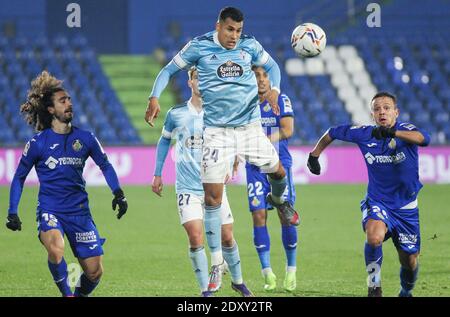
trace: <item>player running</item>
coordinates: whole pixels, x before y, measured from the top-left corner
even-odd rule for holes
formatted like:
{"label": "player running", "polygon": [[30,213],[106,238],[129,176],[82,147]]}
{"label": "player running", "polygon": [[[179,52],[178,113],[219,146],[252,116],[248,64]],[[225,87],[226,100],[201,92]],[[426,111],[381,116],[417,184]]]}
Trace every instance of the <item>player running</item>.
{"label": "player running", "polygon": [[216,26],[216,30],[195,38],[186,45],[161,71],[156,80],[151,93],[145,119],[151,126],[160,111],[158,98],[174,74],[193,65],[197,67],[199,79],[199,90],[203,100],[204,122],[201,174],[205,197],[205,221],[212,221],[211,231],[216,240],[215,245],[220,245],[220,214],[224,184],[227,175],[231,174],[230,170],[236,155],[260,168],[262,172],[267,173],[272,190],[268,197],[271,202],[291,224],[298,225],[299,221],[297,212],[282,198],[287,182],[286,173],[273,146],[264,133],[261,125],[256,80],[251,68],[253,64],[261,66],[267,71],[272,82],[272,88],[265,96],[275,113],[279,114],[278,100],[280,81],[280,71],[278,65],[254,38],[242,34],[244,16],[241,11],[232,7],[227,7],[221,10]]}
{"label": "player running", "polygon": [[399,111],[397,107],[395,96],[387,92],[379,92],[371,100],[371,110],[376,126],[357,126],[343,125],[329,129],[321,138],[311,153],[308,160],[308,167],[312,173],[319,175],[320,171],[319,156],[334,139],[357,143],[365,159],[369,178],[367,197],[361,202],[362,220],[363,228],[366,234],[366,240],[364,252],[368,277],[368,297],[382,297],[381,280],[381,267],[383,259],[382,243],[391,237],[398,253],[401,266],[400,271],[400,279],[401,289],[398,296],[405,297],[411,296],[416,281],[419,268],[418,261],[421,243],[419,221],[418,194],[423,185],[419,182],[418,165],[418,146],[428,146],[431,137],[426,133],[416,128],[413,124],[397,122]]}
{"label": "player running", "polygon": [[[35,167],[40,184],[37,210],[38,236],[48,253],[48,267],[58,288],[63,296],[88,296],[98,284],[103,272],[102,260],[103,250],[102,245],[106,239],[101,238],[91,215],[85,184],[82,174],[86,161],[90,156],[102,171],[108,184],[114,195],[112,205],[113,211],[119,206],[117,217],[119,219],[126,213],[128,206],[115,171],[98,141],[92,133],[79,129],[71,124],[73,117],[73,109],[70,97],[63,87],[62,82],[45,71],[32,81],[27,102],[21,106],[21,112],[25,113],[27,122],[35,127],[38,132],[26,145],[11,184],[10,201],[6,226],[13,231],[21,230],[21,222],[18,215],[18,207],[25,180],[32,167]],[[74,255],[78,260],[84,272],[80,278],[73,294],[68,281],[67,265],[64,259],[64,235],[66,235]]]}
{"label": "player running", "polygon": [[209,297],[220,288],[223,272],[227,263],[231,274],[233,288],[244,296],[253,296],[244,283],[242,277],[239,253],[237,249],[232,230],[233,217],[225,191],[223,195],[223,201],[220,213],[222,228],[217,245],[216,240],[210,237],[221,231],[211,231],[211,221],[205,217],[205,228],[208,244],[210,248],[212,265],[210,277],[208,282],[208,262],[204,247],[203,232],[204,194],[200,174],[200,166],[202,151],[203,114],[202,101],[198,87],[198,71],[193,67],[188,71],[189,79],[188,84],[191,89],[191,98],[186,102],[170,109],[167,114],[161,137],[157,146],[157,155],[152,190],[160,197],[163,189],[162,174],[162,169],[169,150],[170,142],[172,138],[176,139],[176,194],[180,219],[181,223],[185,229],[189,239],[189,254],[198,284],[204,297]]}
{"label": "player running", "polygon": [[[283,196],[284,200],[289,202],[293,206],[295,203],[295,187],[293,182],[291,169],[292,163],[292,159],[288,149],[288,139],[292,136],[294,129],[294,114],[290,100],[285,94],[280,94],[278,101],[280,111],[279,115],[274,114],[272,108],[264,97],[270,89],[270,81],[268,75],[262,67],[254,66],[253,68],[258,84],[259,107],[261,112],[262,124],[270,141],[276,145],[281,162],[287,173],[287,186]],[[270,237],[267,228],[267,219],[268,215],[267,211],[273,209],[270,203],[266,202],[265,198],[270,191],[270,184],[265,174],[260,172],[260,168],[251,164],[247,163],[246,168],[247,184],[249,208],[252,214],[253,222],[253,230],[254,244],[259,257],[265,282],[264,289],[267,291],[273,291],[276,287],[276,277],[272,270],[270,260]],[[286,273],[283,285],[287,291],[294,291],[296,288],[296,262],[297,234],[296,227],[288,223],[285,223],[283,217],[279,215],[282,231],[282,239],[287,260]]]}

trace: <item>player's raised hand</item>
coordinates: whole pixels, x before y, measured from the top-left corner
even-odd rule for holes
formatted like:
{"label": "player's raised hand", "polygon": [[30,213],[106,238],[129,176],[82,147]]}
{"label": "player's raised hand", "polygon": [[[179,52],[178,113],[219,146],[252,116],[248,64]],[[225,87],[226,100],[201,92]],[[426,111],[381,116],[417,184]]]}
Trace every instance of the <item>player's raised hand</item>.
{"label": "player's raised hand", "polygon": [[162,177],[160,176],[154,176],[152,184],[152,191],[159,196],[162,197],[162,193],[163,187]]}
{"label": "player's raised hand", "polygon": [[20,219],[17,214],[10,214],[9,216],[8,214],[7,220],[6,227],[11,230],[14,231],[21,231],[21,227],[22,221],[21,223]]}
{"label": "player's raised hand", "polygon": [[382,126],[376,126],[378,127],[374,127],[371,134],[373,138],[374,136],[377,140],[389,138],[395,138],[396,129],[393,127],[390,128]]}
{"label": "player's raised hand", "polygon": [[318,157],[312,156],[311,152],[308,157],[307,166],[311,172],[312,173],[316,175],[320,175],[321,169],[321,168],[320,164],[318,160]]}
{"label": "player's raised hand", "polygon": [[145,120],[151,127],[155,127],[154,126],[153,120],[158,117],[158,115],[160,111],[160,107],[159,103],[158,98],[154,97],[151,97],[149,100],[147,109],[145,115]]}
{"label": "player's raised hand", "polygon": [[114,192],[114,197],[112,201],[112,208],[115,212],[117,206],[119,207],[117,217],[119,220],[127,211],[128,207],[127,200],[124,195],[123,191],[120,188],[115,191]]}
{"label": "player's raised hand", "polygon": [[272,112],[273,111],[275,115],[280,115],[280,109],[278,103],[279,92],[277,90],[273,89],[271,89],[268,93],[267,91],[265,98],[269,104],[272,108]]}

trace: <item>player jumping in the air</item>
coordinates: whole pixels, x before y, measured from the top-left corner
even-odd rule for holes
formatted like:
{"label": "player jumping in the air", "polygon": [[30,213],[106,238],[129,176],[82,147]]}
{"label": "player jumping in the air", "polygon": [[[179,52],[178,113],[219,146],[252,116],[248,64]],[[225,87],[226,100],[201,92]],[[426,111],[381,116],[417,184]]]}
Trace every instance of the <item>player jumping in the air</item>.
{"label": "player jumping in the air", "polygon": [[[203,100],[204,114],[203,150],[201,170],[202,180],[205,193],[205,221],[212,222],[213,234],[206,236],[214,240],[208,245],[220,245],[221,227],[220,214],[224,184],[236,155],[261,168],[267,174],[272,190],[268,197],[272,204],[278,208],[287,221],[295,225],[299,223],[298,214],[283,197],[287,182],[286,173],[273,146],[265,135],[261,126],[256,79],[251,68],[252,64],[261,66],[268,72],[272,82],[272,88],[265,96],[277,115],[279,112],[278,102],[280,79],[280,71],[277,64],[254,38],[242,34],[244,16],[237,8],[227,7],[221,10],[216,26],[216,30],[195,38],[186,45],[158,75],[151,93],[145,119],[151,126],[160,109],[158,98],[173,75],[183,69],[187,69],[191,66],[197,66],[199,81],[199,90]],[[238,253],[238,246],[234,243],[233,252]],[[239,286],[233,284],[233,288],[239,289]]]}
{"label": "player jumping in the air", "polygon": [[[190,248],[189,253],[194,271],[203,296],[211,296],[213,292],[218,290],[221,286],[222,274],[228,262],[232,280],[235,285],[243,284],[239,254],[233,251],[234,240],[232,229],[233,218],[226,194],[224,193],[221,211],[222,235],[222,245],[210,245],[212,267],[210,277],[208,282],[208,262],[205,251],[203,239],[204,191],[201,183],[200,168],[202,151],[203,113],[202,102],[198,88],[198,73],[194,66],[189,71],[189,79],[188,83],[192,93],[190,100],[169,110],[166,117],[162,134],[157,147],[157,157],[152,189],[156,194],[161,195],[163,187],[161,174],[164,162],[169,150],[171,137],[176,139],[176,194],[180,220],[188,235]],[[210,235],[210,222],[205,220],[205,226],[206,236]],[[251,295],[250,291],[246,290],[242,295]]]}

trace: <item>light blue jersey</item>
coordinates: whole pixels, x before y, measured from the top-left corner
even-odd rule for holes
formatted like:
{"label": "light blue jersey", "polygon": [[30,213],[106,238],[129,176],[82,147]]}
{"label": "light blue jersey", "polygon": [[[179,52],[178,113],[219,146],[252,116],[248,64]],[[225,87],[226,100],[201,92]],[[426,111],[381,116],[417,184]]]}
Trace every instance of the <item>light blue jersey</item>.
{"label": "light blue jersey", "polygon": [[[202,196],[204,194],[200,176],[200,166],[202,151],[203,115],[203,111],[199,112],[196,110],[189,100],[183,104],[175,106],[168,111],[165,121],[162,133],[162,137],[166,139],[176,139],[176,193],[191,193]],[[161,174],[159,170],[154,175]]]}
{"label": "light blue jersey", "polygon": [[204,125],[216,127],[232,127],[245,125],[260,119],[260,110],[258,104],[258,91],[256,79],[254,73],[251,69],[252,65],[262,66],[269,74],[272,82],[272,87],[279,90],[280,80],[280,72],[277,64],[263,48],[255,38],[242,34],[234,49],[226,49],[219,42],[217,32],[213,31],[195,38],[186,45],[159,74],[152,92],[151,96],[159,97],[162,90],[167,84],[168,80],[173,74],[182,69],[187,69],[194,65],[198,69],[199,89],[202,97],[204,110]]}

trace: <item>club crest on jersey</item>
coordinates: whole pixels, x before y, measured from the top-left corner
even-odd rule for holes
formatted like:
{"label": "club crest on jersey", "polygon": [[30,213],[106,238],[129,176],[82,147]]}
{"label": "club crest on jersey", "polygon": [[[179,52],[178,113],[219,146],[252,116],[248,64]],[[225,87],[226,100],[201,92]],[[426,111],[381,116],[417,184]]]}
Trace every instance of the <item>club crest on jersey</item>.
{"label": "club crest on jersey", "polygon": [[83,147],[83,145],[79,139],[76,139],[72,144],[72,146],[73,150],[77,152],[81,150]]}
{"label": "club crest on jersey", "polygon": [[395,149],[396,147],[396,142],[394,138],[389,142],[388,147],[391,149]]}
{"label": "club crest on jersey", "polygon": [[251,202],[252,206],[256,207],[260,205],[261,202],[260,202],[255,196]]}
{"label": "club crest on jersey", "polygon": [[242,76],[243,74],[243,67],[240,65],[235,63],[230,60],[227,61],[227,62],[219,66],[217,70],[217,74],[219,78],[226,80],[230,80],[238,78]]}
{"label": "club crest on jersey", "polygon": [[202,148],[203,140],[202,135],[193,135],[185,139],[185,146],[190,149],[200,149]]}
{"label": "club crest on jersey", "polygon": [[271,109],[271,107],[269,103],[267,103],[263,108],[264,112],[269,112]]}

